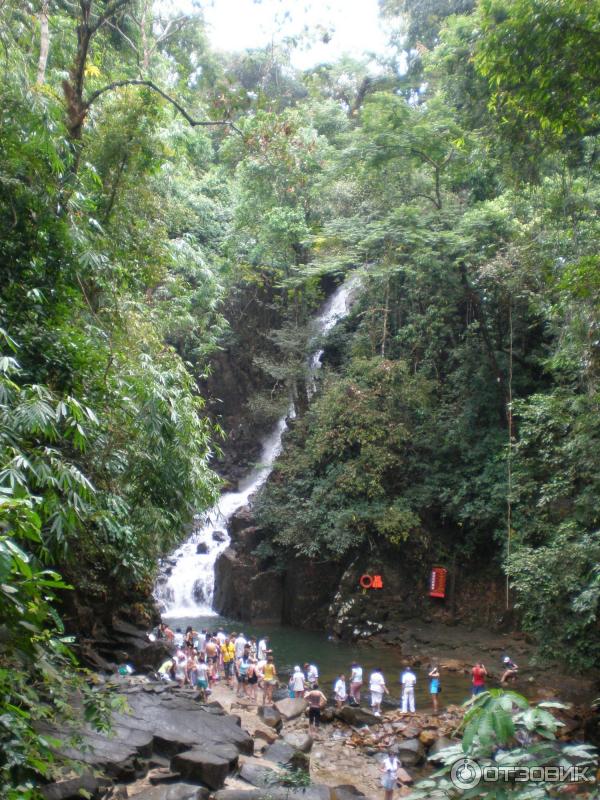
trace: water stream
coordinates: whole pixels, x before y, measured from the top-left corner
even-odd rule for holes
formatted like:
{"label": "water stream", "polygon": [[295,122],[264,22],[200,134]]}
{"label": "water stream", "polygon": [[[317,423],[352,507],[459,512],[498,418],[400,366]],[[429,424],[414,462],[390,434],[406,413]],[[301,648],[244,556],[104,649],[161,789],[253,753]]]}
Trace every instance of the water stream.
{"label": "water stream", "polygon": [[[247,504],[252,496],[266,481],[281,450],[283,434],[287,426],[287,420],[293,417],[295,412],[292,404],[267,437],[263,438],[260,462],[238,485],[237,490],[223,493],[214,507],[204,514],[196,518],[191,537],[170,556],[171,571],[166,580],[158,581],[155,594],[164,617],[172,619],[207,617],[216,614],[213,610],[215,564],[219,556],[229,545],[228,523],[235,512]],[[336,289],[313,320],[314,337],[317,341],[348,313],[350,298],[357,284],[357,277],[351,276]],[[315,349],[308,361],[310,376],[308,383],[309,396],[315,393],[317,383],[317,373],[321,366],[322,349]]]}

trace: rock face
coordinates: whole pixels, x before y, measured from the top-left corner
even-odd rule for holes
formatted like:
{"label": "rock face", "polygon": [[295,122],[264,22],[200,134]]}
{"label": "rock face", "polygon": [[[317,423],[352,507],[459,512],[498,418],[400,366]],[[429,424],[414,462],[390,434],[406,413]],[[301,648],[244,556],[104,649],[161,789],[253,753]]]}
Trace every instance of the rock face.
{"label": "rock face", "polygon": [[402,763],[407,766],[413,766],[421,764],[425,759],[425,753],[423,745],[418,738],[400,741],[397,747],[399,757]]}
{"label": "rock face", "polygon": [[[113,714],[113,727],[111,735],[101,735],[82,722],[77,728],[83,744],[81,748],[72,746],[71,738],[73,731],[39,726],[41,730],[59,740],[56,750],[63,756],[80,761],[118,781],[131,781],[145,772],[145,760],[154,754],[175,758],[184,751],[188,751],[187,758],[177,763],[177,772],[194,780],[200,780],[213,788],[220,788],[223,779],[237,764],[238,753],[253,754],[253,739],[237,725],[234,717],[209,712],[195,702],[192,695],[179,693],[157,684],[155,692],[152,685],[145,686],[143,692],[138,685],[125,690],[129,712]],[[185,765],[199,761],[203,763],[194,767]],[[196,756],[199,751],[204,761]]]}
{"label": "rock face", "polygon": [[151,789],[147,789],[133,796],[139,800],[207,800],[210,793],[208,789],[191,784],[183,783],[178,783],[174,785],[157,786]]}

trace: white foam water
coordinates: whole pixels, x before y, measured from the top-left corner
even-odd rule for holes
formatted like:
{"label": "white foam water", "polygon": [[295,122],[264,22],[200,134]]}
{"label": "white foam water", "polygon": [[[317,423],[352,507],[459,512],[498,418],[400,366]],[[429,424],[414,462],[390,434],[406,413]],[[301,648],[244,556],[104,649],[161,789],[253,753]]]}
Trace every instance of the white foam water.
{"label": "white foam water", "polygon": [[[176,561],[168,578],[157,585],[155,594],[164,618],[178,618],[216,615],[212,608],[214,593],[214,579],[215,565],[219,556],[229,545],[228,523],[235,512],[246,505],[251,497],[266,481],[281,450],[283,434],[287,427],[287,420],[295,415],[293,404],[263,441],[260,463],[239,484],[237,490],[222,494],[214,507],[196,519],[193,532],[189,539],[172,554],[171,559]],[[357,276],[352,276],[335,290],[313,321],[315,337],[323,335],[348,313],[350,298],[357,284]],[[311,397],[316,390],[316,375],[321,366],[323,350],[319,349],[312,353],[309,359],[310,376],[308,390]]]}

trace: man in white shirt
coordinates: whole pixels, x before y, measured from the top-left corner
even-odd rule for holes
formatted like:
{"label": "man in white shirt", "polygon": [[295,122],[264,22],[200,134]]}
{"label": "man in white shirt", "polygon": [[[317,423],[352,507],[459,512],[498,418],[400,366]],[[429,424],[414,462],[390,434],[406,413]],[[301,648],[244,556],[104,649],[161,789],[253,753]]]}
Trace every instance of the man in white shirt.
{"label": "man in white shirt", "polygon": [[383,694],[389,694],[388,690],[385,683],[385,679],[380,668],[376,668],[371,674],[370,679],[371,705],[373,712],[376,716],[381,716],[381,703],[383,698]]}
{"label": "man in white shirt", "polygon": [[257,650],[257,657],[259,661],[266,660],[266,655],[268,647],[269,640],[270,639],[266,636],[259,640]]}
{"label": "man in white shirt", "polygon": [[234,643],[235,647],[235,654],[236,660],[242,658],[244,654],[244,649],[247,643],[247,642],[243,634],[244,633],[240,633],[236,639]]}
{"label": "man in white shirt", "polygon": [[304,675],[301,670],[299,666],[295,666],[292,678],[292,689],[296,698],[303,697],[305,689],[305,680]]}
{"label": "man in white shirt", "polygon": [[409,667],[406,667],[402,673],[400,681],[402,685],[402,713],[415,713],[415,701],[414,690],[416,682],[416,676]]}
{"label": "man in white shirt", "polygon": [[222,647],[225,642],[227,641],[227,637],[224,631],[220,628],[216,633],[216,637],[218,641],[220,646]]}

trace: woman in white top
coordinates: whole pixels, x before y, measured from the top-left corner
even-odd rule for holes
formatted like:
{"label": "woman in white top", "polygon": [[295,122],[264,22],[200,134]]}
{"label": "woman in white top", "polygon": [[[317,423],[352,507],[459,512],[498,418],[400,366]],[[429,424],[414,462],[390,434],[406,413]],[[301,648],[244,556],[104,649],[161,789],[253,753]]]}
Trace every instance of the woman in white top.
{"label": "woman in white top", "polygon": [[384,760],[381,767],[381,771],[384,773],[381,780],[384,791],[384,796],[385,800],[392,800],[393,796],[393,791],[396,785],[398,772],[400,764],[397,758],[393,754],[389,753]]}
{"label": "woman in white top", "polygon": [[345,675],[341,674],[335,684],[334,688],[334,692],[336,703],[337,708],[341,708],[346,700],[347,698],[347,692],[346,688]]}
{"label": "woman in white top", "polygon": [[295,666],[291,682],[291,688],[294,693],[295,698],[299,698],[304,696],[305,686],[305,679],[303,674],[299,666]]}
{"label": "woman in white top", "polygon": [[385,683],[385,679],[380,668],[376,668],[370,677],[371,706],[374,714],[377,716],[381,716],[381,703],[383,698],[383,694],[389,694],[388,690]]}
{"label": "woman in white top", "polygon": [[363,669],[354,661],[351,666],[350,689],[350,695],[356,704],[360,706],[360,692],[363,681]]}

